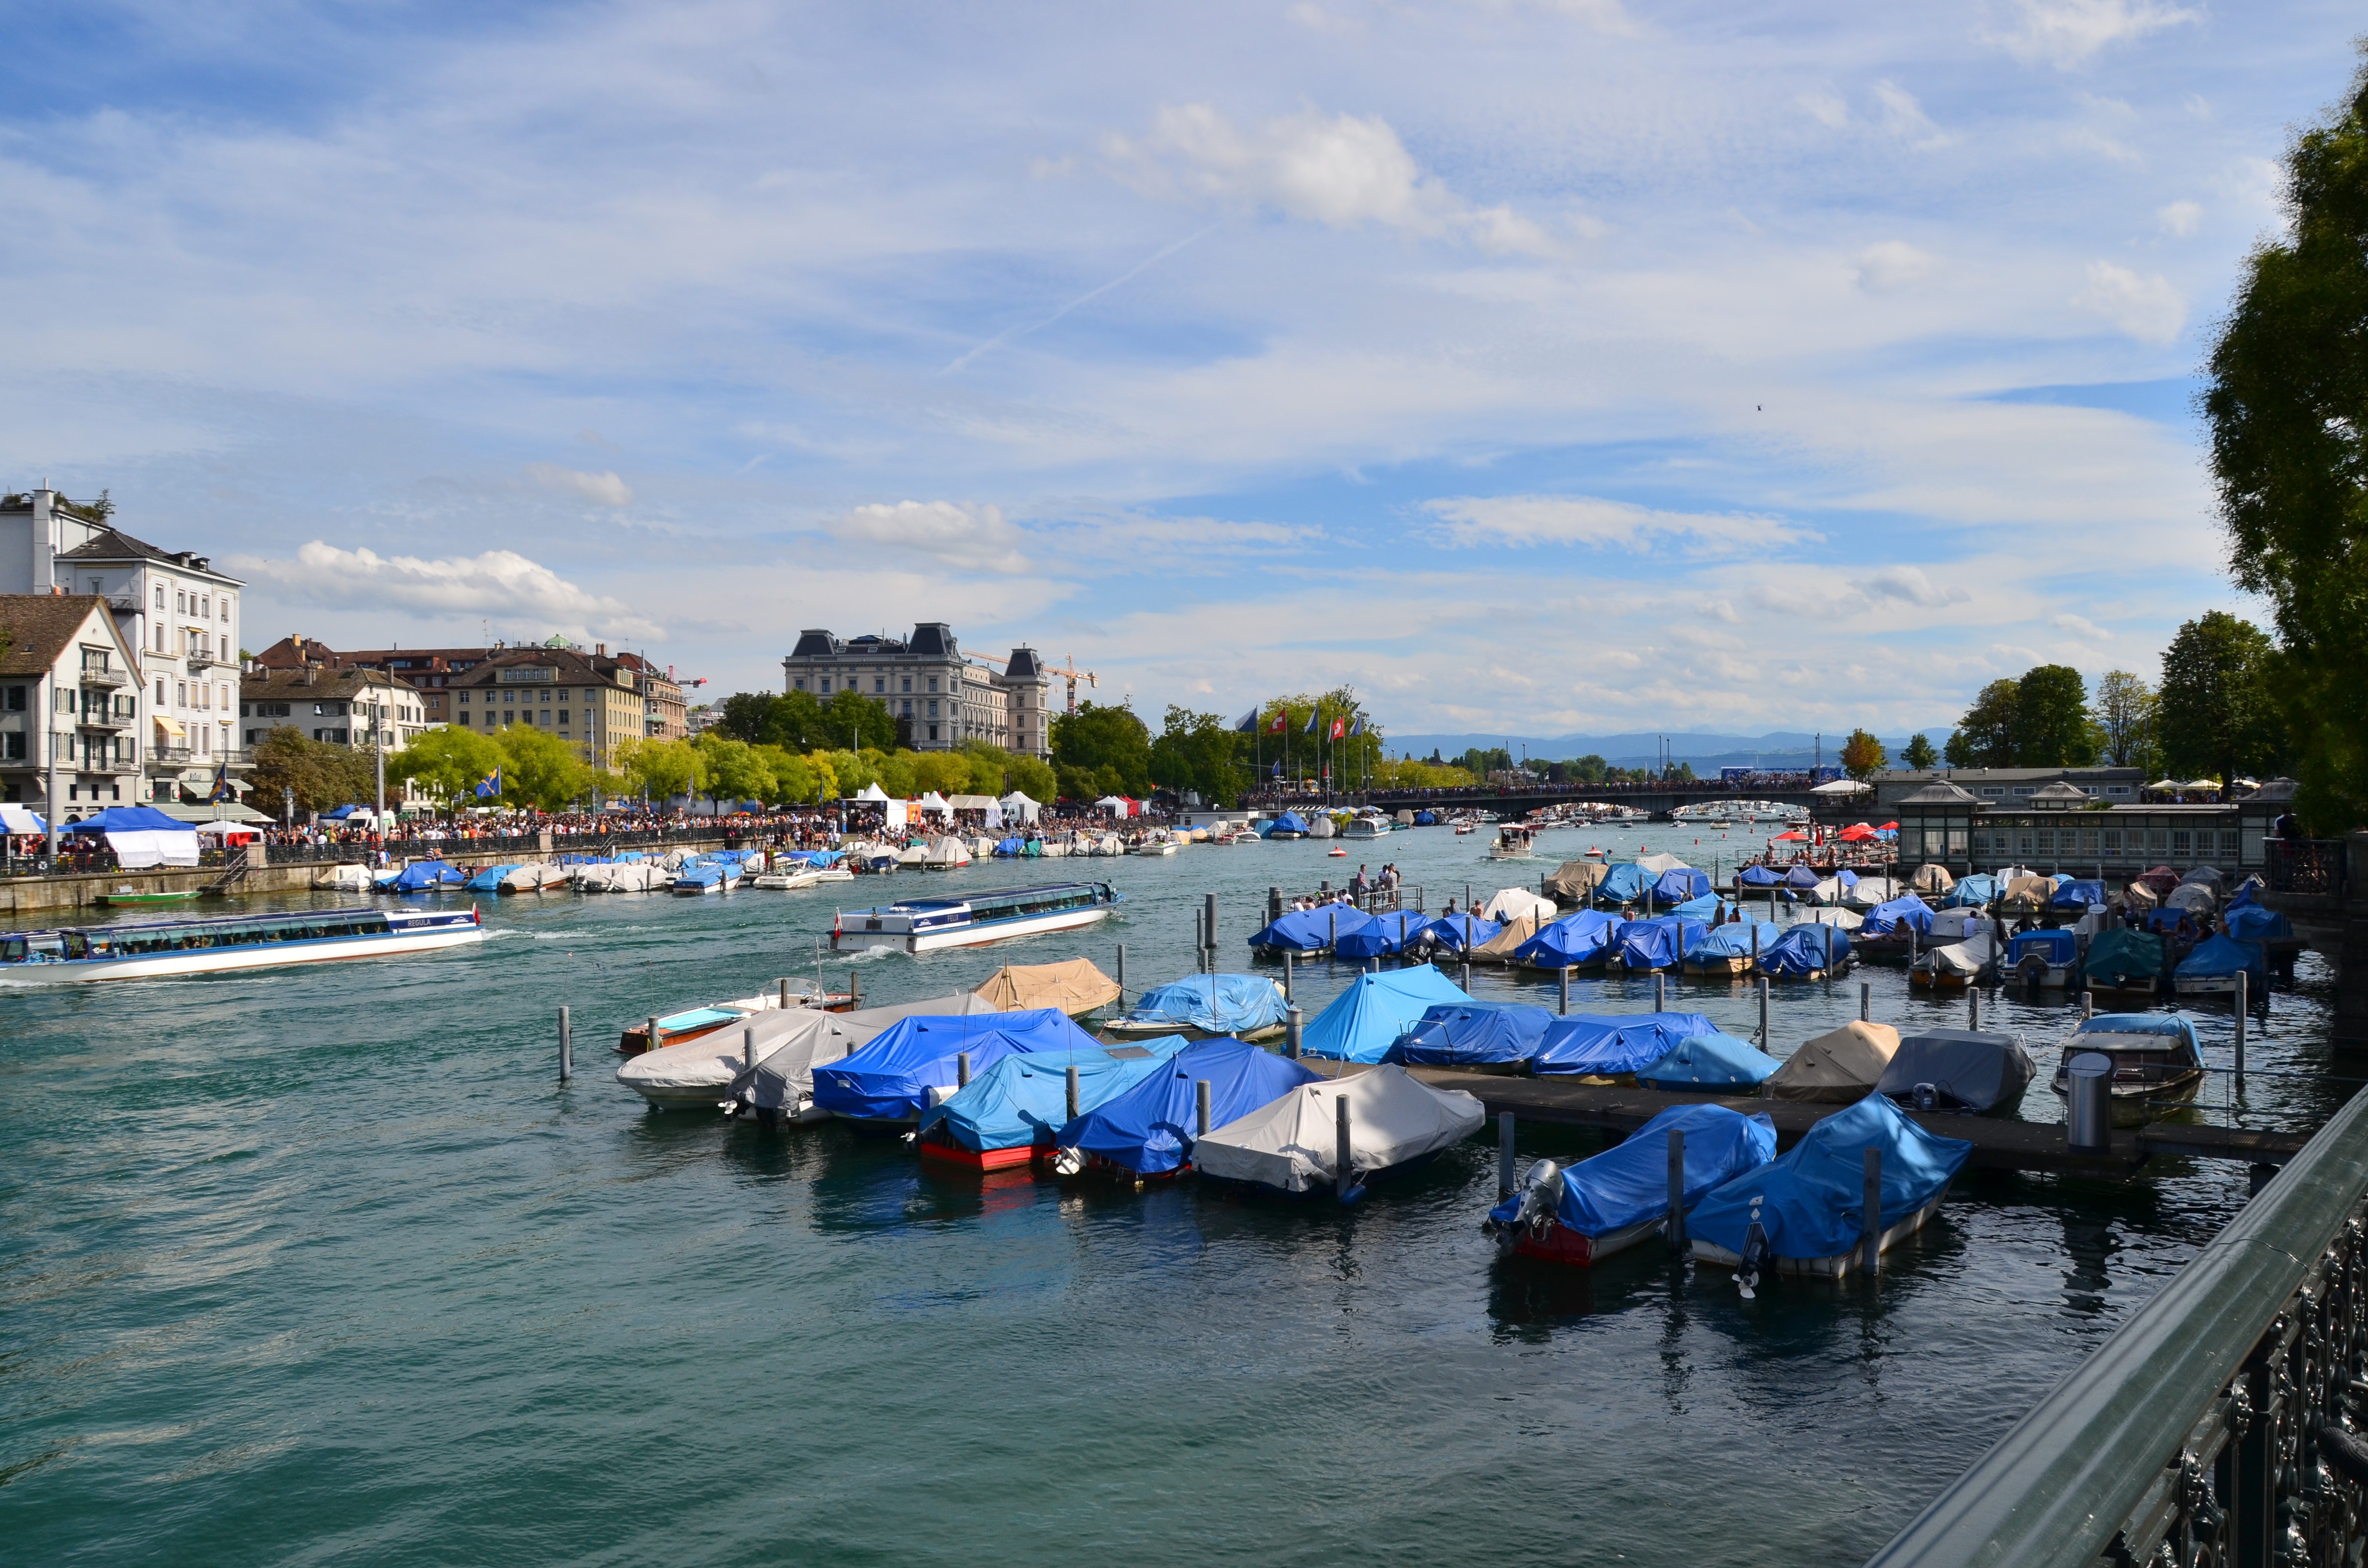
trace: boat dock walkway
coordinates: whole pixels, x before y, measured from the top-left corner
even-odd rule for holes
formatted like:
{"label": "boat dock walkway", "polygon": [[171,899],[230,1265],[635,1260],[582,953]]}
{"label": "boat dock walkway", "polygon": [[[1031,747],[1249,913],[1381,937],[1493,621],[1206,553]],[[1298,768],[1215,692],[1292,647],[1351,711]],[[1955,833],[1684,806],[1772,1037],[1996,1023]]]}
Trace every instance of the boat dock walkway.
{"label": "boat dock walkway", "polygon": [[[1910,1119],[1932,1132],[1974,1143],[1970,1163],[1975,1168],[2121,1176],[2134,1175],[2153,1156],[2235,1160],[2254,1166],[2281,1166],[2299,1153],[2310,1136],[2309,1131],[2238,1129],[2162,1120],[2112,1131],[2111,1154],[2077,1153],[2066,1147],[2064,1125],[1909,1110]],[[1478,1098],[1492,1117],[1509,1110],[1519,1119],[1630,1133],[1667,1108],[1709,1101],[1748,1114],[1767,1114],[1775,1123],[1781,1148],[1792,1145],[1816,1123],[1843,1107],[1756,1096],[1711,1096],[1663,1092],[1630,1085],[1597,1085],[1569,1080],[1416,1068],[1413,1074],[1436,1087],[1463,1090]],[[1308,1062],[1321,1072],[1334,1064]]]}

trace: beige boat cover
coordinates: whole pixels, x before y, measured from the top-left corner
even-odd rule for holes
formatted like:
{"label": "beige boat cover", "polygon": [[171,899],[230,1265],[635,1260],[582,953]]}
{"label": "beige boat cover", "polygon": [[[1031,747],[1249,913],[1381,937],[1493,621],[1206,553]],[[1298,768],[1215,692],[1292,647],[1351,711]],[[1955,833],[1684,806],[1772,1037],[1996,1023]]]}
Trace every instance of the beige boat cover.
{"label": "beige boat cover", "polygon": [[1897,1029],[1888,1025],[1852,1020],[1840,1028],[1804,1042],[1769,1080],[1770,1092],[1779,1099],[1829,1103],[1854,1103],[1872,1092],[1899,1045]]}
{"label": "beige boat cover", "polygon": [[1946,868],[1936,863],[1928,863],[1917,869],[1911,880],[1912,889],[1919,893],[1931,892],[1947,892],[1953,888],[1955,878]]}
{"label": "beige boat cover", "polygon": [[1640,855],[1634,863],[1656,878],[1671,869],[1691,869],[1679,858],[1669,853]]}
{"label": "beige boat cover", "polygon": [[1556,899],[1571,903],[1583,903],[1589,892],[1600,884],[1608,869],[1603,862],[1581,859],[1565,862],[1546,880],[1545,886],[1548,892]]}
{"label": "beige boat cover", "polygon": [[1861,928],[1865,921],[1862,915],[1847,907],[1837,906],[1818,909],[1807,917],[1808,923],[1834,926],[1845,931],[1855,931]]}
{"label": "beige boat cover", "polygon": [[2125,886],[2121,894],[2122,907],[2140,911],[2151,910],[2159,904],[2160,899],[2146,883],[2135,881]]}
{"label": "beige boat cover", "polygon": [[1435,1089],[1411,1077],[1401,1065],[1384,1064],[1348,1077],[1309,1083],[1195,1141],[1191,1162],[1204,1175],[1258,1183],[1294,1193],[1334,1179],[1338,1159],[1337,1103],[1345,1098],[1349,1105],[1352,1172],[1361,1174],[1387,1168],[1455,1143],[1479,1131],[1486,1117],[1481,1102],[1467,1093]]}
{"label": "beige boat cover", "polygon": [[1517,919],[1529,915],[1542,915],[1552,920],[1559,911],[1553,900],[1520,888],[1506,888],[1498,891],[1487,900],[1479,912],[1482,917],[1499,922]]}
{"label": "beige boat cover", "polygon": [[1505,923],[1497,936],[1474,949],[1471,957],[1480,961],[1511,962],[1514,951],[1533,937],[1542,927],[1556,917],[1553,913],[1542,917],[1531,913]]}
{"label": "beige boat cover", "polygon": [[2004,886],[2001,898],[2003,907],[2012,910],[2044,911],[2052,903],[2056,886],[2051,878],[2041,876],[2022,876],[2014,879]]}
{"label": "beige boat cover", "polygon": [[974,993],[1002,1012],[1055,1008],[1075,1018],[1117,1001],[1121,989],[1089,960],[1079,958],[1057,963],[1040,965],[1008,965],[993,973]]}

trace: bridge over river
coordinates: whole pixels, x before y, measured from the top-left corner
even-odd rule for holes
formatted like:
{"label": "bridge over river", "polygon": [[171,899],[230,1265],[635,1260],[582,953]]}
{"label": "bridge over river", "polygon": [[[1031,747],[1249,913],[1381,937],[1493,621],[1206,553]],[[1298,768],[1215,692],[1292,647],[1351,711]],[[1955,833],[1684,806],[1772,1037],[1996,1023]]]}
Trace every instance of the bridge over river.
{"label": "bridge over river", "polygon": [[1838,824],[1861,820],[1872,807],[1870,796],[1820,797],[1807,787],[1732,786],[1713,780],[1670,780],[1645,785],[1588,785],[1503,787],[1479,786],[1466,789],[1350,791],[1324,796],[1296,796],[1288,792],[1263,794],[1250,802],[1262,809],[1353,808],[1369,805],[1389,812],[1427,809],[1443,812],[1484,810],[1516,817],[1543,807],[1574,801],[1594,801],[1635,808],[1663,820],[1680,806],[1750,801],[1770,801],[1806,808],[1820,821]]}

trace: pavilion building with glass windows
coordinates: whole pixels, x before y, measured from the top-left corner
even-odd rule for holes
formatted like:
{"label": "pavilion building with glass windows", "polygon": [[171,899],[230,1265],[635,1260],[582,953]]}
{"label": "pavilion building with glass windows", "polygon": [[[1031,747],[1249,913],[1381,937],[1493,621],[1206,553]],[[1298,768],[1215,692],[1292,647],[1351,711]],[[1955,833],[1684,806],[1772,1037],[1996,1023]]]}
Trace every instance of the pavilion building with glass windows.
{"label": "pavilion building with glass windows", "polygon": [[1961,875],[2015,867],[2123,881],[2158,865],[2184,871],[2209,865],[2234,878],[2264,869],[2274,821],[2292,807],[2293,781],[2275,779],[2252,794],[2226,804],[2107,803],[2067,780],[2045,784],[2014,804],[1988,802],[1959,784],[1944,779],[1926,784],[1895,802],[1899,863],[1907,868],[1936,862]]}

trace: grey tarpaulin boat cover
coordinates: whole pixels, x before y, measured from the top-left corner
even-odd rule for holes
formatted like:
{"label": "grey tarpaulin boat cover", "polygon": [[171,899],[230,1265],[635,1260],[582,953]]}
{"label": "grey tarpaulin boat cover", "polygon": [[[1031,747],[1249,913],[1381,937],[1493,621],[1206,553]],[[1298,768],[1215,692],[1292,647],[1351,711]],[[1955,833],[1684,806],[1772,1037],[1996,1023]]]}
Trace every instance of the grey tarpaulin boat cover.
{"label": "grey tarpaulin boat cover", "polygon": [[1769,1081],[1768,1089],[1776,1099],[1852,1104],[1873,1092],[1901,1043],[1897,1030],[1889,1025],[1852,1020],[1839,1028],[1803,1043]]}
{"label": "grey tarpaulin boat cover", "polygon": [[1482,1104],[1468,1093],[1435,1089],[1411,1077],[1403,1067],[1386,1063],[1349,1076],[1309,1083],[1201,1138],[1193,1147],[1193,1165],[1204,1176],[1250,1182],[1298,1194],[1319,1183],[1336,1184],[1338,1103],[1345,1097],[1350,1109],[1352,1177],[1396,1166],[1452,1145],[1478,1131],[1486,1119]]}
{"label": "grey tarpaulin boat cover", "polygon": [[1897,1101],[1911,1101],[1918,1085],[1930,1084],[1938,1091],[1941,1108],[1978,1113],[2015,1108],[2034,1074],[2034,1063],[2023,1047],[2009,1035],[1959,1029],[1930,1030],[1904,1038],[1878,1083],[1878,1092]]}
{"label": "grey tarpaulin boat cover", "polygon": [[971,993],[964,993],[836,1015],[805,1008],[763,1016],[772,1028],[757,1028],[757,1066],[735,1074],[720,1098],[730,1097],[754,1108],[798,1113],[812,1099],[814,1066],[835,1062],[857,1050],[889,1027],[906,1017],[968,1016],[999,1011],[992,1003]]}

